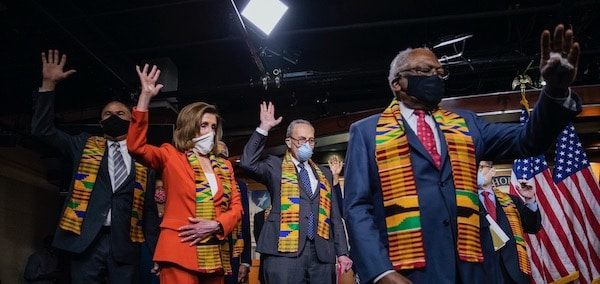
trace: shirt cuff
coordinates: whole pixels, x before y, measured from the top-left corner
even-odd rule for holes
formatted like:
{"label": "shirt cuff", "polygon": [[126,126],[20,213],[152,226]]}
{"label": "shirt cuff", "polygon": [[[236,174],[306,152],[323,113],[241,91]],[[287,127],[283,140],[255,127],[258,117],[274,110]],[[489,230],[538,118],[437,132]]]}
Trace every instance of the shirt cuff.
{"label": "shirt cuff", "polygon": [[268,136],[268,131],[266,131],[262,129],[259,127],[256,128],[256,132],[257,132],[262,135],[264,136]]}
{"label": "shirt cuff", "polygon": [[378,276],[374,279],[373,283],[376,283],[384,277],[389,274],[395,272],[394,270],[388,270],[384,272]]}
{"label": "shirt cuff", "polygon": [[566,97],[562,98],[557,98],[550,96],[547,92],[546,94],[547,96],[565,108],[571,111],[577,111],[577,103],[572,97],[572,91],[570,87],[568,89],[568,94]]}

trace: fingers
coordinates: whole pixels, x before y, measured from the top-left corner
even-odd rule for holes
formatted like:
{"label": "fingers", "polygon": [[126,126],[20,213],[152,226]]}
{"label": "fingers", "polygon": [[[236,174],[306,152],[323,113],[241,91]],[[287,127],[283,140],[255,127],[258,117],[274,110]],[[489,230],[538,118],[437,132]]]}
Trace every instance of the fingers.
{"label": "fingers", "polygon": [[565,54],[569,54],[571,51],[573,43],[573,31],[570,29],[564,33],[564,39],[562,45],[562,52]]}
{"label": "fingers", "polygon": [[275,125],[276,125],[280,123],[281,123],[281,122],[283,118],[281,115],[276,121],[275,119]]}
{"label": "fingers", "polygon": [[571,51],[568,56],[568,61],[574,66],[575,70],[577,70],[579,57],[580,53],[580,47],[578,43],[576,42],[572,44]]}
{"label": "fingers", "polygon": [[66,54],[63,54],[61,58],[59,50],[54,50],[50,49],[49,48],[48,53],[42,52],[41,55],[41,59],[43,64],[54,64],[62,66],[66,63]]}
{"label": "fingers", "polygon": [[201,219],[192,217],[188,217],[188,220],[193,223],[198,223],[202,220]]}
{"label": "fingers", "polygon": [[59,57],[59,51],[57,50],[52,50],[51,59],[51,63],[54,64],[58,64],[59,60],[60,60]]}
{"label": "fingers", "polygon": [[549,60],[550,56],[551,47],[550,46],[550,33],[547,29],[542,32],[540,43],[541,47],[541,56],[542,62]]}
{"label": "fingers", "polygon": [[564,36],[564,25],[560,24],[556,26],[553,37],[552,46],[552,50],[555,52],[561,52],[562,46],[563,48]]}

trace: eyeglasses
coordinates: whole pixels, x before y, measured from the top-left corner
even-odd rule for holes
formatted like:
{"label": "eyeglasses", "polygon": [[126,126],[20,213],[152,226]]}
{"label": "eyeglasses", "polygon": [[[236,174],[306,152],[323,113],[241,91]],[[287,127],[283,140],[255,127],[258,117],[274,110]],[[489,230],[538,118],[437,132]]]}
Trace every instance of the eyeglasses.
{"label": "eyeglasses", "polygon": [[316,140],[313,138],[307,139],[303,137],[298,138],[290,137],[287,138],[289,138],[293,140],[298,142],[300,145],[304,144],[308,142],[310,145],[314,145],[316,144]]}
{"label": "eyeglasses", "polygon": [[491,168],[491,166],[487,165],[479,165],[479,170],[483,170],[485,168]]}
{"label": "eyeglasses", "polygon": [[449,77],[449,72],[444,68],[440,66],[440,67],[425,66],[422,66],[418,67],[401,70],[398,72],[398,76],[401,77],[401,72],[409,72],[418,76],[427,76],[436,75],[436,73],[440,79],[447,80]]}

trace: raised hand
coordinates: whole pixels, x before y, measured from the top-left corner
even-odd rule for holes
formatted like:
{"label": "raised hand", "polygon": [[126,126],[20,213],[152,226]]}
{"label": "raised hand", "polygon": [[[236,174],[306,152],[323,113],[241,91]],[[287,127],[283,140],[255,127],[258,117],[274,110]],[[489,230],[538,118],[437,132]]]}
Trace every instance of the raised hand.
{"label": "raised hand", "polygon": [[141,71],[140,67],[136,64],[136,70],[138,75],[140,79],[141,88],[140,97],[137,106],[137,110],[142,111],[147,111],[150,100],[159,93],[159,91],[163,88],[163,84],[156,84],[161,72],[155,64],[149,71],[149,65],[146,63]]}
{"label": "raised hand", "polygon": [[260,106],[260,120],[261,122],[259,128],[264,129],[262,130],[268,131],[272,128],[282,122],[282,117],[280,116],[279,118],[275,119],[274,112],[275,114],[275,108],[272,102],[262,102]]}
{"label": "raised hand", "polygon": [[519,194],[524,198],[526,202],[534,202],[536,199],[536,193],[531,182],[529,182],[526,180],[518,180],[519,184],[515,187]]}
{"label": "raised hand", "polygon": [[339,157],[340,156],[334,155],[328,160],[328,164],[333,175],[340,175],[343,167],[343,163]]}
{"label": "raised hand", "polygon": [[567,89],[574,80],[577,70],[580,51],[579,43],[573,41],[573,31],[569,29],[565,31],[564,26],[560,24],[556,26],[552,40],[550,38],[550,32],[546,29],[541,36],[541,49],[540,72],[546,83],[545,88],[549,95],[556,97],[563,97],[567,95]]}
{"label": "raised hand", "polygon": [[42,67],[42,85],[39,91],[53,91],[58,83],[76,72],[76,70],[72,69],[64,72],[64,67],[66,63],[67,56],[66,54],[60,55],[59,50],[48,50],[48,55],[44,52],[41,53]]}

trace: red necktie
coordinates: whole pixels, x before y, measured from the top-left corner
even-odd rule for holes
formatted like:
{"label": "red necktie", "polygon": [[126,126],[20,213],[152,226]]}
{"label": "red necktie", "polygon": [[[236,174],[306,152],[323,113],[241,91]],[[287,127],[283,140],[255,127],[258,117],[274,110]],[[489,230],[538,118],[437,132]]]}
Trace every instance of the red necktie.
{"label": "red necktie", "polygon": [[483,191],[484,199],[484,205],[488,213],[492,218],[492,219],[496,221],[496,207],[495,202],[491,200],[491,193],[487,191]]}
{"label": "red necktie", "polygon": [[426,122],[425,119],[426,112],[423,110],[414,110],[414,113],[418,116],[417,123],[417,135],[421,142],[429,153],[434,161],[435,165],[438,169],[440,168],[441,160],[440,154],[437,152],[436,145],[432,129]]}

